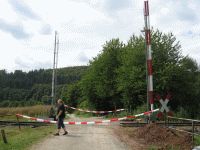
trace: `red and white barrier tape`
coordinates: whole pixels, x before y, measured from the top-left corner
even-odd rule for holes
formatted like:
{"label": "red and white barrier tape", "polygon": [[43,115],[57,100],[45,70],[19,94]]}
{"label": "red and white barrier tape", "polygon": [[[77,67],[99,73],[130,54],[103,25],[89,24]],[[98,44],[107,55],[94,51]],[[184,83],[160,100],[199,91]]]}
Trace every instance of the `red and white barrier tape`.
{"label": "red and white barrier tape", "polygon": [[111,111],[95,111],[85,110],[77,108],[71,107],[72,106],[65,105],[66,108],[69,108],[74,110],[78,110],[78,111],[91,113],[100,114],[110,113],[123,111],[126,109],[118,109]]}
{"label": "red and white barrier tape", "polygon": [[[69,125],[89,125],[96,124],[107,123],[116,122],[122,120],[128,119],[135,118],[142,116],[152,114],[150,113],[159,111],[159,109],[155,109],[155,110],[150,111],[135,115],[136,116],[128,116],[121,118],[114,118],[107,120],[94,121],[84,122],[64,122],[64,124]],[[20,114],[16,114],[17,117],[20,117],[32,120],[39,122],[49,123],[56,124],[57,122],[58,121],[46,120],[38,118],[36,118]]]}

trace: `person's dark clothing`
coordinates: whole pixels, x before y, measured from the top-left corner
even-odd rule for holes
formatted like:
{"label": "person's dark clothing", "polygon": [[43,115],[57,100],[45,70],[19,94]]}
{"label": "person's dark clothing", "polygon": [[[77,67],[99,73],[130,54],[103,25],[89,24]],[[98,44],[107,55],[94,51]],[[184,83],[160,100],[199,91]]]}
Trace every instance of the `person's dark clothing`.
{"label": "person's dark clothing", "polygon": [[64,104],[60,105],[59,104],[57,111],[57,116],[61,110],[62,112],[61,114],[58,118],[57,123],[57,127],[58,129],[62,128],[60,127],[65,128],[64,122],[65,114],[65,109]]}
{"label": "person's dark clothing", "polygon": [[65,127],[64,122],[64,118],[58,118],[57,123],[57,128],[60,129],[61,129],[61,126],[64,130]]}
{"label": "person's dark clothing", "polygon": [[59,104],[57,111],[57,116],[61,110],[62,111],[61,115],[58,117],[64,119],[65,117],[65,109],[64,104],[60,105]]}

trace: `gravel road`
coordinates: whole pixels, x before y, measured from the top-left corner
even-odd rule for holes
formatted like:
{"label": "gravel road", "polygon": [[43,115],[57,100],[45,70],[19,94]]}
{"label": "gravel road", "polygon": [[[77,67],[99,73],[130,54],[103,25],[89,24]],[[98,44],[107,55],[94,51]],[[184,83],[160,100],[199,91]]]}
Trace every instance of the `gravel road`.
{"label": "gravel road", "polygon": [[[36,145],[32,146],[30,150],[128,150],[129,148],[117,138],[113,132],[113,130],[109,125],[103,124],[105,125],[75,125],[67,126],[67,130],[69,131],[69,134],[64,136],[62,135],[58,136],[54,136],[52,135],[36,144]],[[71,116],[73,121],[74,120],[78,121],[86,119],[83,119],[76,118],[73,116]]]}

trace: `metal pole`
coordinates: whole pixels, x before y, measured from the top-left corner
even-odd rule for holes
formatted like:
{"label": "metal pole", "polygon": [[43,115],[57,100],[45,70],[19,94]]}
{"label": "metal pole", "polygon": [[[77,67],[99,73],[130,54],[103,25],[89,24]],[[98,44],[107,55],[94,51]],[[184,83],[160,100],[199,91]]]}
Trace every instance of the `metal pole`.
{"label": "metal pole", "polygon": [[51,98],[52,96],[51,106],[53,107],[55,99],[55,67],[56,59],[55,61],[56,57],[56,49],[57,43],[56,45],[57,39],[57,33],[55,30],[55,37],[54,50],[53,65],[52,80],[52,89]]}
{"label": "metal pole", "polygon": [[152,62],[152,58],[151,45],[151,41],[150,26],[149,11],[149,7],[148,0],[146,1],[144,1],[144,12],[145,28],[145,37],[146,41],[147,57],[147,62],[148,78],[148,96],[149,102],[151,106],[151,112],[154,108],[154,106],[153,102],[154,104],[153,89],[153,77]]}
{"label": "metal pole", "polygon": [[169,117],[167,115],[167,127],[169,127]]}
{"label": "metal pole", "polygon": [[57,33],[57,42],[56,55],[56,59],[55,72],[55,90],[54,88],[55,92],[55,100],[57,97],[56,96],[57,82],[57,72],[58,62],[58,58],[59,44],[59,38]]}
{"label": "metal pole", "polygon": [[19,121],[19,117],[17,116],[16,116],[18,124],[19,130],[21,130],[21,126]]}
{"label": "metal pole", "polygon": [[194,147],[194,121],[192,121],[192,144]]}

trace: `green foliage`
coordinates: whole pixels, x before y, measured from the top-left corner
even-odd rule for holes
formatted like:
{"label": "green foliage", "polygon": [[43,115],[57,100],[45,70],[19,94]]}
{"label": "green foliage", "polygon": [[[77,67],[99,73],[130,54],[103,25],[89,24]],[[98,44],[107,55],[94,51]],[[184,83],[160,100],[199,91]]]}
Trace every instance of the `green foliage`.
{"label": "green foliage", "polygon": [[[81,81],[82,96],[88,99],[94,105],[97,110],[113,109],[115,107],[121,107],[123,106],[128,109],[136,109],[137,107],[146,103],[146,84],[146,59],[144,38],[141,36],[134,36],[134,34],[126,44],[124,44],[118,39],[114,39],[106,43],[103,47],[102,53],[92,60],[88,70]],[[165,34],[157,30],[151,32],[152,38],[153,68],[154,72],[154,89],[155,93],[165,97],[168,92],[173,96],[169,104],[175,112],[181,106],[192,118],[197,113],[199,105],[198,98],[200,95],[199,89],[200,85],[199,69],[196,62],[188,56],[184,57],[181,53],[181,46],[172,33]],[[159,106],[159,103],[155,104]]]}
{"label": "green foliage", "polygon": [[120,107],[121,105],[120,98],[120,94],[117,90],[117,69],[119,68],[120,64],[120,54],[124,46],[122,42],[119,41],[119,39],[113,39],[105,44],[103,47],[103,52],[97,56],[94,60],[90,62],[90,66],[87,73],[84,77],[81,82],[81,85],[83,90],[83,94],[90,102],[94,104],[96,109],[99,110],[104,110],[113,109],[116,107],[114,106]]}
{"label": "green foliage", "polygon": [[194,145],[199,146],[200,144],[200,136],[198,135],[199,136],[195,136],[194,139]]}
{"label": "green foliage", "polygon": [[61,97],[65,102],[66,104],[70,106],[77,107],[77,106],[81,101],[81,91],[79,83],[75,83],[73,84],[67,85],[63,87],[61,93]]}
{"label": "green foliage", "polygon": [[[41,104],[50,104],[51,100],[51,90],[52,70],[50,69],[45,70],[43,69],[39,69],[41,70],[36,70],[28,72],[27,73],[20,70],[16,70],[15,72],[8,73],[4,70],[0,70],[0,107],[10,107]],[[56,97],[60,98],[61,93],[64,86],[78,81],[88,68],[85,66],[77,66],[79,67],[74,67],[62,68],[57,70],[57,78]]]}
{"label": "green foliage", "polygon": [[144,39],[141,37],[132,36],[125,47],[123,52],[121,55],[121,65],[118,70],[118,79],[117,77],[118,85],[118,92],[119,90],[121,94],[122,92],[124,106],[129,109],[131,108],[134,109],[139,105],[143,103],[146,96],[146,83],[145,78],[146,80],[145,63],[145,58],[144,43]]}

